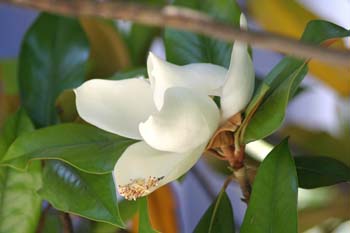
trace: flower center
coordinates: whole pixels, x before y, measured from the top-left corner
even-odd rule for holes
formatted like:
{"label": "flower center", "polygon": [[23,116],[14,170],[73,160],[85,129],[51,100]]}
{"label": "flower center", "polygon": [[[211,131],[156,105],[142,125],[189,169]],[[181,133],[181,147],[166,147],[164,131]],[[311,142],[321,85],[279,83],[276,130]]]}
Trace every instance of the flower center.
{"label": "flower center", "polygon": [[147,178],[149,179],[142,179],[144,178],[129,180],[131,181],[129,184],[125,185],[118,185],[118,189],[121,196],[128,200],[135,200],[140,197],[148,194],[151,192],[150,189],[158,186],[159,185],[159,181],[163,179],[165,177],[151,177],[151,176]]}

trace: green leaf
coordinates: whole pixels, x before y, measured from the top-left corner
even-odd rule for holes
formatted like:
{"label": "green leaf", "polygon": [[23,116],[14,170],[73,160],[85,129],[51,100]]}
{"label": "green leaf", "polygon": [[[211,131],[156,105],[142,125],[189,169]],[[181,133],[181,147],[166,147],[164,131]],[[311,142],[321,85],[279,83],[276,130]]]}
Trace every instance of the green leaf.
{"label": "green leaf", "polygon": [[100,175],[84,173],[66,164],[56,161],[46,161],[43,176],[43,186],[38,192],[41,197],[49,201],[55,208],[65,212],[72,213],[89,219],[109,223],[121,227],[125,226],[124,225],[119,213],[115,186],[111,173]]}
{"label": "green leaf", "polygon": [[10,146],[15,140],[18,137],[24,134],[25,133],[34,131],[34,127],[32,123],[27,115],[23,109],[19,109],[17,113],[8,118],[8,119],[5,123],[1,133],[0,140],[0,160],[1,160]]}
{"label": "green leaf", "polygon": [[51,159],[63,161],[85,172],[98,174],[107,173],[112,171],[116,162],[128,146],[135,142],[134,140],[115,135],[91,126],[71,123],[66,123],[41,129],[24,135],[20,137],[13,143],[4,157],[1,163],[20,169],[26,169],[28,162],[32,160],[43,159]]}
{"label": "green leaf", "polygon": [[41,205],[41,198],[37,195],[36,190],[40,188],[41,184],[41,168],[40,163],[35,163],[30,166],[27,172],[21,172],[5,167],[0,167],[0,232],[11,232],[15,233],[30,232],[35,232],[40,217]]}
{"label": "green leaf", "polygon": [[[261,83],[258,88],[254,91],[254,93],[253,97],[246,108],[245,112],[245,116],[241,126],[236,134],[240,136],[239,140],[242,142],[247,139],[245,139],[246,132],[245,134],[245,132],[250,123],[251,119],[254,115],[257,110],[264,99],[265,96],[270,88],[265,82],[261,82]],[[255,79],[256,81],[259,79]],[[255,87],[257,86],[256,84]]]}
{"label": "green leaf", "polygon": [[297,204],[298,186],[297,175],[293,159],[289,151],[288,142],[289,141],[285,140],[274,148],[265,159],[260,166],[254,182],[251,197],[249,203],[241,229],[241,233],[297,233]]}
{"label": "green leaf", "polygon": [[[134,201],[130,201],[123,199],[125,200],[119,201],[118,206],[120,214],[121,217],[124,222],[127,222],[137,214],[139,203],[138,205],[138,200]],[[112,233],[119,232],[118,229],[120,230],[120,228],[110,224],[99,222],[94,222],[92,227],[91,233]],[[81,231],[85,233],[87,231]]]}
{"label": "green leaf", "polygon": [[36,126],[41,127],[56,123],[57,121],[57,114],[54,106],[57,96],[65,89],[70,89],[76,87],[81,84],[84,80],[87,67],[87,62],[89,55],[89,48],[88,41],[85,34],[77,20],[70,18],[42,13],[30,28],[24,37],[19,58],[19,87],[22,104],[30,116]]}
{"label": "green leaf", "polygon": [[194,231],[194,233],[235,233],[234,218],[231,203],[225,191],[222,191],[216,199],[206,211],[197,225]]}
{"label": "green leaf", "polygon": [[[166,28],[164,38],[167,60],[178,65],[183,65],[191,63],[196,63],[200,62],[217,64],[225,67],[229,66],[232,47],[232,43],[228,43],[218,40],[193,33],[170,28]],[[205,12],[217,19],[235,26],[239,26],[240,10],[235,0],[221,0],[213,1],[191,0],[175,0],[174,5],[182,6]]]}
{"label": "green leaf", "polygon": [[151,44],[156,36],[159,34],[159,28],[151,27],[139,24],[134,23],[131,27],[131,29],[129,33],[126,37],[126,41],[128,45],[130,52],[132,63],[135,67],[136,66],[144,65],[146,61],[147,56],[151,46]]}
{"label": "green leaf", "polygon": [[119,202],[118,205],[119,205],[120,213],[122,218],[126,223],[126,221],[131,219],[137,213],[139,204],[137,200],[135,201],[129,201],[124,199],[124,200]]}
{"label": "green leaf", "polygon": [[[40,163],[32,163],[27,172],[21,172],[5,167],[0,167],[0,232],[5,233],[9,232],[18,233],[26,232],[27,233],[35,232],[37,224],[39,220],[41,207],[41,200],[35,191],[41,187],[41,168]],[[29,131],[33,131],[33,126],[28,117],[22,109],[6,121],[3,132],[0,136],[0,143],[1,147],[0,152],[0,159],[5,150],[14,141],[17,136]]]}
{"label": "green leaf", "polygon": [[[265,78],[264,83],[270,88],[261,105],[252,117],[249,124],[248,124],[244,135],[244,142],[247,143],[263,138],[271,134],[280,127],[284,119],[287,104],[296,92],[307,71],[306,66],[307,61],[288,56],[286,57],[278,64],[274,68]],[[330,39],[350,36],[350,31],[332,23],[320,20],[314,20],[308,24],[302,36],[301,41],[313,44],[319,44]],[[255,93],[260,95],[260,92]]]}
{"label": "green leaf", "polygon": [[3,80],[4,85],[3,89],[4,93],[12,95],[14,95],[18,93],[17,79],[17,59],[0,59],[0,80]]}
{"label": "green leaf", "polygon": [[[265,82],[261,81],[259,86],[254,93],[254,95],[252,99],[248,105],[245,112],[247,114],[245,115],[249,115],[252,112],[256,110],[255,108],[256,108],[263,99],[266,94],[270,88]],[[257,87],[257,80],[259,79],[255,79],[256,81],[255,87]]]}
{"label": "green leaf", "polygon": [[322,20],[313,20],[308,23],[308,24],[302,36],[301,40],[308,43],[320,44],[326,41],[327,40],[337,38],[346,37],[350,36],[350,30],[348,30],[340,26],[333,23]]}
{"label": "green leaf", "polygon": [[285,111],[290,100],[294,94],[293,87],[297,81],[298,83],[306,75],[307,71],[306,65],[299,68],[293,73],[285,80],[273,91],[271,95],[267,97],[259,107],[252,117],[246,128],[244,142],[247,143],[251,142],[255,140],[263,138],[273,133],[283,122],[285,115]]}
{"label": "green leaf", "polygon": [[148,207],[147,198],[145,197],[138,199],[139,215],[139,219],[138,232],[141,233],[158,233],[158,231],[154,230],[152,227],[149,216],[148,211]]}
{"label": "green leaf", "polygon": [[295,158],[295,162],[297,170],[299,187],[308,189],[313,188],[332,185],[342,182],[350,182],[350,168],[341,162],[334,159],[328,157],[318,156],[300,156]]}

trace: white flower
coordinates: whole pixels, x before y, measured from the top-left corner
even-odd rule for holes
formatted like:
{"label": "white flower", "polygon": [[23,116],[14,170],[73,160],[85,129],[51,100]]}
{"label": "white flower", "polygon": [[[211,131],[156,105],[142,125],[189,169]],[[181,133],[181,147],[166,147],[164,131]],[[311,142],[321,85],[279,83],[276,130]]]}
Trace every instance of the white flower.
{"label": "white flower", "polygon": [[[247,50],[247,44],[238,41],[234,43],[229,70],[217,65],[202,63],[179,66],[163,61],[151,53],[148,58],[147,64],[149,80],[142,78],[135,78],[117,81],[91,79],[75,90],[77,110],[80,116],[88,122],[104,130],[129,138],[141,140],[127,148],[115,165],[114,174],[115,182],[119,193],[127,199],[134,199],[148,194],[157,188],[178,178],[190,169],[200,157],[212,135],[218,128],[219,124],[245,108],[252,95],[254,86],[254,72],[252,62]],[[221,96],[221,112],[212,99],[212,95]],[[242,14],[241,19],[241,26],[246,27],[246,20]]]}

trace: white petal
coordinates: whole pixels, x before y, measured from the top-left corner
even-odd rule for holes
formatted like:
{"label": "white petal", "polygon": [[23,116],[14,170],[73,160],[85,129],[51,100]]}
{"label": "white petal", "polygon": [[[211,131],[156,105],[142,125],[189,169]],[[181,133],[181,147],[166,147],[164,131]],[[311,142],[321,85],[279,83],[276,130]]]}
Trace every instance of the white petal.
{"label": "white petal", "polygon": [[156,105],[159,110],[162,107],[164,94],[168,88],[177,86],[190,88],[199,91],[208,95],[220,95],[221,87],[224,83],[227,71],[225,68],[217,65],[206,63],[196,63],[183,66],[179,66],[165,61],[150,53],[147,62],[148,73],[154,93],[153,97]]}
{"label": "white petal", "polygon": [[146,120],[156,109],[153,102],[152,95],[152,91],[149,82],[141,77],[117,81],[107,80],[100,80],[96,79],[88,81],[75,90],[76,96],[76,104],[79,115],[86,121],[104,130],[126,137],[136,139],[141,139],[141,136],[138,130],[139,123]]}
{"label": "white petal", "polygon": [[146,122],[140,124],[139,129],[144,140],[153,148],[164,151],[178,152],[182,152],[190,150],[208,141],[212,134],[217,129],[220,117],[219,111],[212,99],[204,94],[198,93],[186,88],[180,87],[171,87],[165,93],[164,104],[160,112],[150,116]]}
{"label": "white petal", "polygon": [[[227,78],[222,90],[221,101],[221,105],[223,120],[225,120],[229,118],[238,112],[244,109],[250,100],[253,94],[254,88],[254,79],[255,77],[253,64],[248,52],[248,48],[247,44],[239,41],[235,41],[232,52],[231,57],[231,61],[229,69],[227,74]],[[246,19],[242,13],[240,21],[242,28],[246,28],[247,24]]]}
{"label": "white petal", "polygon": [[[180,153],[166,152],[153,149],[144,142],[138,142],[128,147],[116,164],[113,173],[116,186],[121,195],[128,199],[134,199],[138,197],[146,195],[163,185],[164,185],[180,177],[194,165],[200,157],[206,145],[202,145],[195,149],[184,153]],[[146,187],[147,181],[151,181],[152,179],[156,181],[153,185]],[[138,189],[139,193],[136,192]]]}

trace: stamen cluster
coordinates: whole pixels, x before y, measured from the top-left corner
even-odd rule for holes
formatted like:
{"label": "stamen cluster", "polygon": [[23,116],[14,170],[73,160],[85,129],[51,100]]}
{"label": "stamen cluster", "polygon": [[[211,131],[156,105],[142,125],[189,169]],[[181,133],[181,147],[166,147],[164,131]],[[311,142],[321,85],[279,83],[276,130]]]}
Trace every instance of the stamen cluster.
{"label": "stamen cluster", "polygon": [[118,189],[121,196],[128,200],[135,200],[140,197],[146,195],[150,193],[150,189],[158,186],[159,185],[159,181],[165,177],[153,177],[149,176],[148,179],[138,179],[130,180],[130,183],[126,185],[118,185]]}

